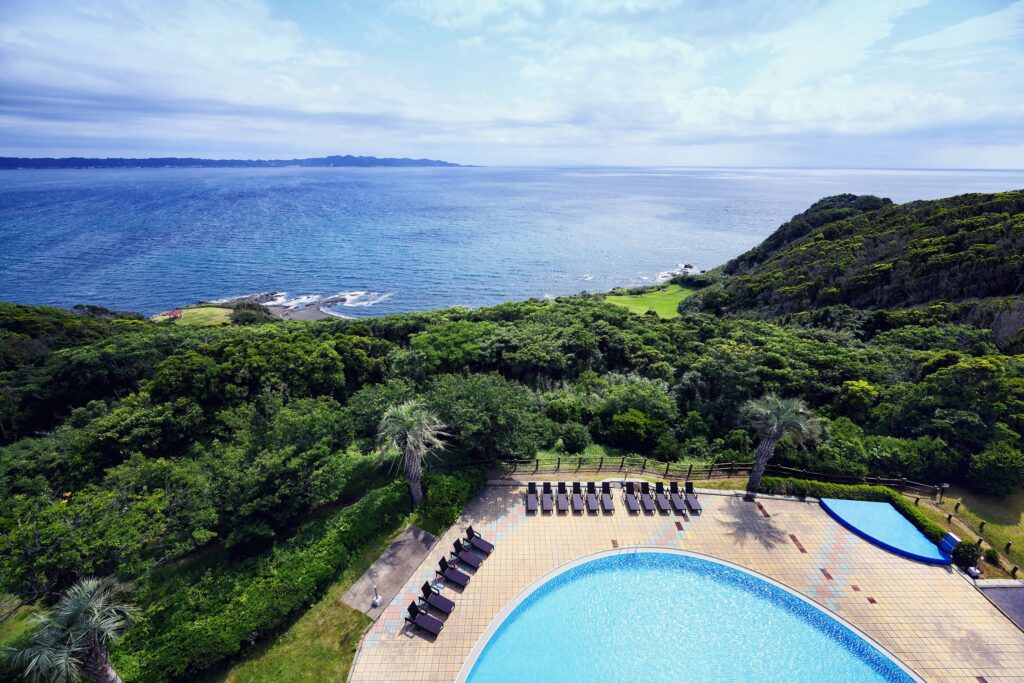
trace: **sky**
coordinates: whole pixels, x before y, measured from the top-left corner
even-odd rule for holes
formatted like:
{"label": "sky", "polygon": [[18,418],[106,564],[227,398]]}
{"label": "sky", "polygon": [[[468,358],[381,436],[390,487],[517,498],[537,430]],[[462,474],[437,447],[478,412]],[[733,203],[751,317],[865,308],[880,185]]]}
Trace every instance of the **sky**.
{"label": "sky", "polygon": [[288,158],[337,154],[425,157],[482,165],[565,165],[774,166],[850,168],[1021,168],[1024,164],[1024,0],[736,0],[728,3],[703,0],[224,0],[3,0],[0,4],[0,156],[198,156],[216,158]]}

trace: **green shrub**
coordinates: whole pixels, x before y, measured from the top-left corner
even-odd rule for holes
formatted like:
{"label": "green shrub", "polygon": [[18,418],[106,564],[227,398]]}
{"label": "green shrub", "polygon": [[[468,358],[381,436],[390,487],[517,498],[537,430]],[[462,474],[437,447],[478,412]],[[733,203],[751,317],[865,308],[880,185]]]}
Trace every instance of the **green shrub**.
{"label": "green shrub", "polygon": [[234,305],[233,309],[230,315],[230,319],[232,323],[243,325],[256,324],[270,322],[275,319],[268,309],[259,304],[247,302],[241,302]]}
{"label": "green shrub", "polygon": [[888,502],[934,543],[938,544],[946,533],[945,529],[928,519],[911,503],[902,496],[886,487],[869,485],[846,485],[797,479],[766,477],[761,481],[760,492],[772,494],[820,498],[833,498],[882,502]]}
{"label": "green shrub", "polygon": [[264,554],[240,563],[206,571],[199,579],[181,579],[169,585],[151,587],[155,597],[145,609],[140,620],[113,652],[114,665],[126,681],[158,681],[195,679],[199,673],[237,654],[244,646],[281,627],[292,614],[317,600],[327,585],[370,540],[393,527],[409,512],[407,486],[401,480],[366,494],[360,501],[301,529],[295,536]]}
{"label": "green shrub", "polygon": [[997,567],[1001,565],[1000,556],[998,552],[995,548],[987,548],[984,552],[983,556],[986,563]]}
{"label": "green shrub", "polygon": [[968,475],[969,484],[980,492],[1000,496],[1005,496],[1017,490],[1024,481],[1024,454],[1005,442],[995,442],[971,459]]}
{"label": "green shrub", "polygon": [[420,509],[422,521],[435,530],[441,531],[445,530],[457,521],[466,505],[482,488],[486,479],[485,473],[481,469],[473,468],[452,473],[428,472],[424,478],[424,483],[426,490]]}
{"label": "green shrub", "polygon": [[981,556],[981,549],[977,544],[969,541],[960,541],[954,548],[952,552],[952,559],[957,566],[965,570],[971,567],[976,566]]}
{"label": "green shrub", "polygon": [[577,423],[569,423],[562,426],[561,434],[563,449],[566,453],[573,454],[578,454],[583,452],[593,442],[589,431],[584,425]]}

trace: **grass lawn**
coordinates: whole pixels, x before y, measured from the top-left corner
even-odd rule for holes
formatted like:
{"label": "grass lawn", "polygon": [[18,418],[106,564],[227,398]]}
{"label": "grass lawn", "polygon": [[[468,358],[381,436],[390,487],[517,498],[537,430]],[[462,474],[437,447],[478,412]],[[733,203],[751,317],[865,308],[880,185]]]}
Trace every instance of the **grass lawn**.
{"label": "grass lawn", "polygon": [[[203,307],[186,308],[182,309],[182,317],[175,322],[179,325],[198,326],[221,324],[230,322],[231,309],[211,306],[201,306]],[[159,322],[167,320],[167,316],[162,315],[152,317],[154,321]]]}
{"label": "grass lawn", "polygon": [[605,301],[628,308],[632,312],[642,315],[650,309],[654,309],[658,316],[665,319],[677,318],[677,307],[680,302],[695,292],[695,289],[687,288],[675,284],[671,284],[656,290],[637,295],[609,295],[605,297]]}
{"label": "grass lawn", "polygon": [[1005,546],[1008,541],[1013,543],[1009,558],[1013,564],[1024,567],[1024,490],[1020,490],[1004,498],[999,498],[978,494],[953,485],[945,494],[940,508],[952,513],[956,502],[962,503],[956,515],[970,526],[976,534],[982,521],[987,522],[984,531],[979,535],[1006,556]]}
{"label": "grass lawn", "polygon": [[361,612],[344,604],[341,599],[351,586],[380,555],[409,522],[421,526],[413,514],[391,533],[381,536],[353,561],[329,588],[323,599],[301,616],[285,631],[271,641],[252,650],[243,660],[211,679],[225,683],[253,683],[269,681],[345,681],[359,643],[371,620]]}
{"label": "grass lawn", "polygon": [[[0,623],[0,680],[8,680],[7,675],[13,673],[4,661],[2,655],[4,648],[17,646],[34,628],[34,624],[31,619],[31,615],[39,610],[35,605],[27,605],[21,607],[18,611],[4,621]],[[10,596],[0,595],[0,616],[5,615],[18,604],[16,599]],[[13,676],[10,680],[14,680]]]}

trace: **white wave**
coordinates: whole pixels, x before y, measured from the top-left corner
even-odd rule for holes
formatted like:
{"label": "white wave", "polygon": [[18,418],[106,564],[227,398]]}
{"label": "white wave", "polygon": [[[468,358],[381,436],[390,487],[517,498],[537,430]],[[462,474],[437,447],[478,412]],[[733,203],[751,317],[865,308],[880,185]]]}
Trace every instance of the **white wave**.
{"label": "white wave", "polygon": [[317,294],[309,294],[297,296],[293,298],[288,298],[286,293],[282,293],[267,305],[279,306],[291,310],[302,308],[315,304],[321,301],[323,295]]}
{"label": "white wave", "polygon": [[391,297],[393,293],[389,293],[374,292],[362,290],[354,290],[356,291],[340,292],[324,299],[321,303],[338,306],[357,307],[371,306],[381,302]]}
{"label": "white wave", "polygon": [[241,301],[254,300],[272,300],[277,297],[282,296],[281,292],[265,291],[263,292],[257,292],[249,294],[228,296],[223,298],[210,300],[210,303],[223,304],[233,303]]}
{"label": "white wave", "polygon": [[698,273],[698,269],[692,265],[687,263],[679,263],[676,267],[659,273],[656,278],[657,282],[663,282],[679,275]]}
{"label": "white wave", "polygon": [[594,276],[590,274],[585,274],[577,278],[583,281],[592,281],[594,277]]}
{"label": "white wave", "polygon": [[340,292],[326,297],[320,293],[314,293],[290,296],[288,292],[271,291],[239,296],[234,296],[216,300],[211,303],[231,303],[241,301],[254,300],[269,306],[294,310],[316,305],[325,313],[339,317],[347,317],[335,312],[324,309],[329,306],[362,307],[374,305],[391,297],[393,293],[385,293],[362,290]]}

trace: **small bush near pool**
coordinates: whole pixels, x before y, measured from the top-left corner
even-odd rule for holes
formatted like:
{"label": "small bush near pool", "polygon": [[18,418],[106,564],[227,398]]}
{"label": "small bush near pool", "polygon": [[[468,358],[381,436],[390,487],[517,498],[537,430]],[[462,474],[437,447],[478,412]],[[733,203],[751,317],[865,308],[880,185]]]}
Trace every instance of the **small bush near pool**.
{"label": "small bush near pool", "polygon": [[969,541],[961,541],[955,547],[952,552],[952,558],[955,564],[960,568],[965,569],[976,566],[981,556],[981,549],[977,544]]}
{"label": "small bush near pool", "polygon": [[831,498],[883,502],[888,502],[904,516],[932,542],[938,544],[946,533],[945,529],[927,518],[901,495],[885,487],[870,485],[845,485],[797,479],[766,477],[761,481],[760,492],[770,494],[820,498]]}
{"label": "small bush near pool", "polygon": [[457,521],[466,505],[482,488],[486,480],[484,471],[474,468],[451,473],[429,472],[424,477],[426,492],[420,510],[423,521],[435,530],[445,530]]}
{"label": "small bush near pool", "polygon": [[1000,557],[998,551],[994,548],[989,548],[984,551],[984,556],[985,562],[996,567],[1000,566]]}
{"label": "small bush near pool", "polygon": [[563,426],[561,434],[563,447],[566,453],[573,454],[578,454],[583,452],[592,442],[591,436],[589,431],[584,425],[577,423],[569,423]]}

